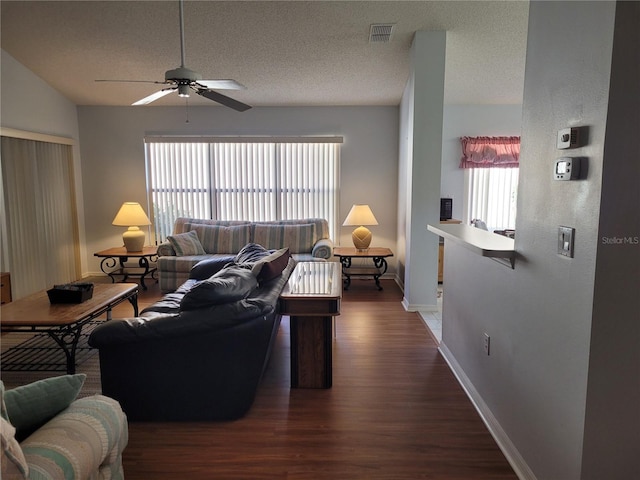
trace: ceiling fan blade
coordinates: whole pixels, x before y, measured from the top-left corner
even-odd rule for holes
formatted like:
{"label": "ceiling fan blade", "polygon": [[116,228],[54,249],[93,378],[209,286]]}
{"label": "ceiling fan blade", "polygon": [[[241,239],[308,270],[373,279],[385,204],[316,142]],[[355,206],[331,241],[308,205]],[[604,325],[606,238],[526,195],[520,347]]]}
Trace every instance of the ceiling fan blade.
{"label": "ceiling fan blade", "polygon": [[244,112],[252,107],[220,93],[210,90],[203,89],[199,89],[195,91],[200,95],[228,107],[240,112]]}
{"label": "ceiling fan blade", "polygon": [[174,86],[173,88],[169,88],[158,91],[132,104],[133,106],[144,105],[148,104],[166,95],[171,93],[177,89]]}
{"label": "ceiling fan blade", "polygon": [[111,79],[99,79],[93,81],[98,82],[110,82],[131,83],[143,83],[164,84],[169,84],[170,82],[163,81],[141,80],[131,80]]}
{"label": "ceiling fan blade", "polygon": [[234,80],[230,79],[217,79],[215,80],[197,80],[196,84],[204,88],[218,90],[222,89],[239,90],[246,90],[245,86]]}

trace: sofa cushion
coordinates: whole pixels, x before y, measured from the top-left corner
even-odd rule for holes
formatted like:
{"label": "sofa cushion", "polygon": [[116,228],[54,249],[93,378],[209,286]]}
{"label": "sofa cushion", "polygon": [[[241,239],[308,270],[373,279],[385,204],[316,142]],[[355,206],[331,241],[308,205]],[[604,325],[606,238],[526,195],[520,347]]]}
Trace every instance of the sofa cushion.
{"label": "sofa cushion", "polygon": [[203,247],[205,253],[235,253],[250,241],[251,228],[249,224],[232,226],[227,226],[200,224],[185,224],[185,226],[188,230],[197,232],[198,237]]}
{"label": "sofa cushion", "polygon": [[86,378],[86,374],[76,374],[48,378],[15,388],[4,392],[4,399],[9,420],[16,429],[16,438],[20,441],[25,438],[61,411],[68,407],[76,398]]}
{"label": "sofa cushion", "polygon": [[284,248],[278,250],[263,258],[254,264],[252,271],[259,283],[264,283],[280,275],[286,267],[291,256],[288,248]]}
{"label": "sofa cushion", "polygon": [[193,231],[189,231],[184,233],[168,236],[167,239],[171,244],[176,252],[177,257],[178,256],[201,255],[206,253],[199,239],[197,232]]}
{"label": "sofa cushion", "polygon": [[224,268],[208,279],[197,283],[185,294],[181,302],[180,307],[182,311],[197,309],[214,305],[234,302],[246,298],[258,285],[257,278],[252,274],[251,270],[240,266],[233,264]]}
{"label": "sofa cushion", "polygon": [[311,252],[313,247],[316,242],[315,224],[298,224],[294,225],[282,224],[265,224],[257,223],[254,227],[253,242],[261,245],[268,249],[279,249],[289,247],[290,253],[306,253]]}

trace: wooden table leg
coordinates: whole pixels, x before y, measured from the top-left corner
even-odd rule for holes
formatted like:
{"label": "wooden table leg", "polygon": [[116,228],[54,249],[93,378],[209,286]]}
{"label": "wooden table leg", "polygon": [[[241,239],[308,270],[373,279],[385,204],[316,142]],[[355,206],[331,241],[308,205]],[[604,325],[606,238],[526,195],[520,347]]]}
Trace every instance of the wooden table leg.
{"label": "wooden table leg", "polygon": [[290,316],[291,355],[291,388],[331,388],[332,384],[332,316]]}

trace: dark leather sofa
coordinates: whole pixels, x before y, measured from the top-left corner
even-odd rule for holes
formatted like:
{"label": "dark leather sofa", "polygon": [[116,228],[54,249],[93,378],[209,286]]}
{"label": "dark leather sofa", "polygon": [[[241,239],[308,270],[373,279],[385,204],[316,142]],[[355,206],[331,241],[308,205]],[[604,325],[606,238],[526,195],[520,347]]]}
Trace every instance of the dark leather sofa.
{"label": "dark leather sofa", "polygon": [[162,300],[145,309],[135,318],[111,320],[97,327],[89,337],[89,345],[99,349],[102,389],[103,394],[118,400],[130,421],[208,421],[237,419],[246,414],[252,404],[277,334],[281,317],[277,312],[278,298],[296,263],[285,250],[270,253],[258,245],[250,244],[234,257],[206,261],[193,267],[190,279],[177,290],[164,296]]}

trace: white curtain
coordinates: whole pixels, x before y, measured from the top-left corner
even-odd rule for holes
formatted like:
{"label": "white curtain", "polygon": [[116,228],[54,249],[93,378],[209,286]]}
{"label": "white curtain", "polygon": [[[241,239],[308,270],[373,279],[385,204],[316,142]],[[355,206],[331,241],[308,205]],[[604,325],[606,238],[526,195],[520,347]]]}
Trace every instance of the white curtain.
{"label": "white curtain", "polygon": [[80,277],[78,251],[78,239],[72,172],[72,146],[17,138],[1,137],[1,153],[3,192],[3,228],[6,232],[7,268],[11,275],[13,297],[18,298],[43,289],[50,288],[54,284],[75,281]]}
{"label": "white curtain", "polygon": [[230,138],[205,137],[200,139],[167,137],[148,137],[145,141],[149,193],[157,243],[163,241],[171,232],[175,219],[179,216],[225,220],[269,221],[283,219],[312,218],[324,218],[328,220],[331,238],[335,238],[338,227],[340,152],[341,138],[315,139],[274,138],[267,140],[260,137],[244,138],[240,137]]}

